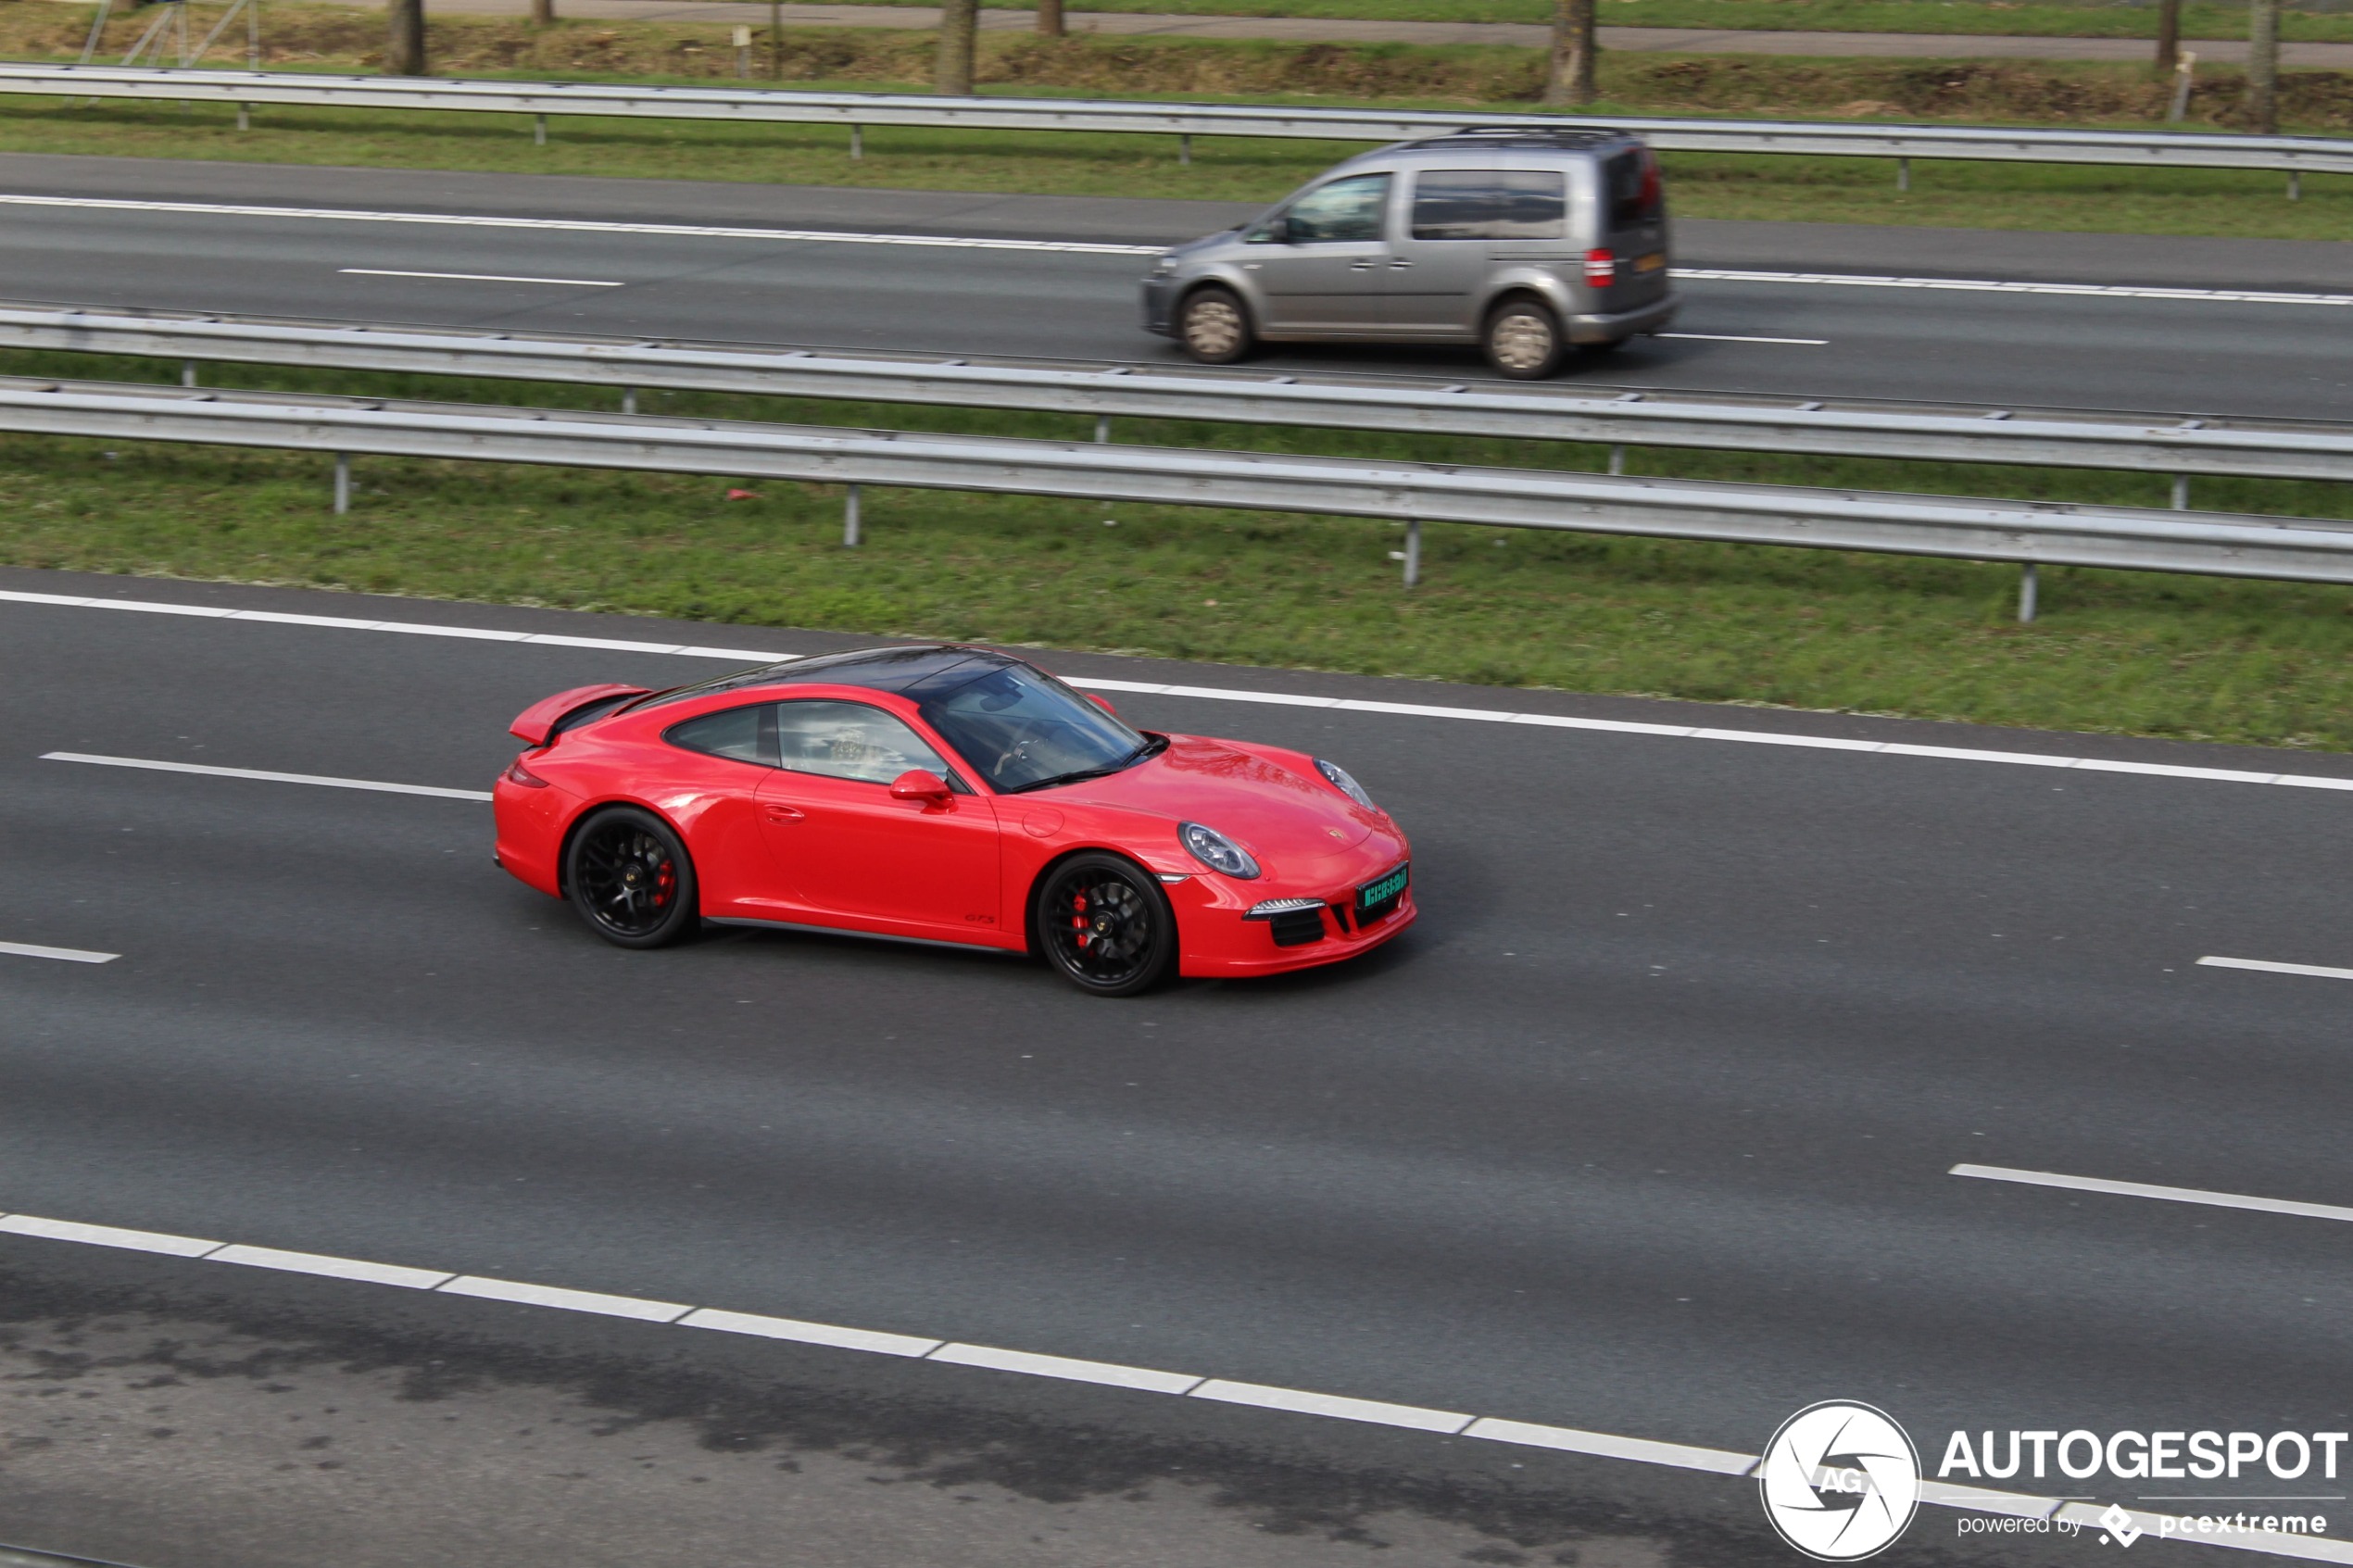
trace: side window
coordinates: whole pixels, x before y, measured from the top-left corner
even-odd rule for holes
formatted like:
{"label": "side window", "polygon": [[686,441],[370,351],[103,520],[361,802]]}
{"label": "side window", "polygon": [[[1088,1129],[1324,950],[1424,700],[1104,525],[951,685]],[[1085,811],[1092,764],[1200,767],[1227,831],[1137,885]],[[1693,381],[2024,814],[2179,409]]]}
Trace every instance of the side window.
{"label": "side window", "polygon": [[774,702],[761,702],[711,713],[675,724],[664,732],[664,739],[673,745],[703,753],[773,767],[777,763]]}
{"label": "side window", "polygon": [[1566,233],[1566,181],[1562,172],[1535,170],[1427,170],[1416,175],[1411,218],[1411,234],[1415,240],[1497,240],[1558,238]]}
{"label": "side window", "polygon": [[925,769],[948,779],[953,777],[944,760],[903,721],[882,710],[862,704],[823,699],[778,702],[774,708],[780,765],[786,770],[887,785],[910,770]]}
{"label": "side window", "polygon": [[1283,215],[1288,220],[1288,242],[1297,244],[1378,241],[1382,236],[1391,175],[1382,174],[1343,178],[1313,190],[1295,200]]}

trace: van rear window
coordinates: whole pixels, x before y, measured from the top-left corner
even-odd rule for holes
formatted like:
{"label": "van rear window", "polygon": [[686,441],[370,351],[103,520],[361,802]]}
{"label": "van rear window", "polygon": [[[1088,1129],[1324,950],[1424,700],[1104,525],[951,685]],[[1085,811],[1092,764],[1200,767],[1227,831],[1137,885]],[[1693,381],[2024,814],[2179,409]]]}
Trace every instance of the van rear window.
{"label": "van rear window", "polygon": [[1565,235],[1566,203],[1565,176],[1556,170],[1426,170],[1417,174],[1412,210],[1412,236],[1417,240],[1496,240],[1561,238]]}
{"label": "van rear window", "polygon": [[1663,188],[1655,157],[1647,148],[1637,148],[1612,157],[1603,165],[1612,228],[1635,223],[1656,217],[1662,206]]}

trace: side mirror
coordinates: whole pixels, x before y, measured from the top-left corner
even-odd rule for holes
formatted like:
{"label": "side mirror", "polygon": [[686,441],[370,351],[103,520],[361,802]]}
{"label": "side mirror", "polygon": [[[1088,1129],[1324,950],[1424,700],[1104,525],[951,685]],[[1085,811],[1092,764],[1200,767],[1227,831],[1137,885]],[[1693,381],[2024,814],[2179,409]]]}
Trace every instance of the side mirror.
{"label": "side mirror", "polygon": [[1112,703],[1102,696],[1089,692],[1086,699],[1108,714],[1117,718],[1117,711]]}
{"label": "side mirror", "polygon": [[925,770],[917,769],[906,771],[894,780],[888,789],[893,799],[923,802],[928,805],[945,805],[951,797],[950,788],[943,779]]}
{"label": "side mirror", "polygon": [[1291,244],[1289,220],[1287,216],[1277,216],[1269,221],[1265,230],[1269,242],[1277,244]]}

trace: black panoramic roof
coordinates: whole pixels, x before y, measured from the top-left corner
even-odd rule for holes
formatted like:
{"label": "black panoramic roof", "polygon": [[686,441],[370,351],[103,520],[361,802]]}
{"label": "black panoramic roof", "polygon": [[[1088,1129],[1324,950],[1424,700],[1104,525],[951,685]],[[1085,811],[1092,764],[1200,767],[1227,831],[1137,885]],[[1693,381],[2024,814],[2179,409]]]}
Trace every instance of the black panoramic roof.
{"label": "black panoramic roof", "polygon": [[1609,129],[1572,129],[1532,125],[1524,127],[1489,128],[1466,128],[1445,135],[1419,140],[1411,144],[1423,148],[1481,147],[1579,150],[1629,139],[1625,132]]}
{"label": "black panoramic roof", "polygon": [[790,684],[849,684],[900,695],[961,668],[972,678],[1021,661],[989,650],[945,645],[921,645],[851,651],[787,661],[739,671],[701,684],[664,693],[642,705],[648,707],[749,687]]}

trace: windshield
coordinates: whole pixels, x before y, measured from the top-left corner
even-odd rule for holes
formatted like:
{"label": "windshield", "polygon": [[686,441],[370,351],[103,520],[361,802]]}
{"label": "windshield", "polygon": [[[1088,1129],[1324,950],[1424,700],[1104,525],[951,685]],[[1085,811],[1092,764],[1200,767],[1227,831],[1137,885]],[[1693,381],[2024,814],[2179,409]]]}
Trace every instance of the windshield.
{"label": "windshield", "polygon": [[998,792],[1012,793],[1116,771],[1156,749],[1155,744],[1051,677],[1022,664],[1003,664],[973,672],[969,664],[917,684],[906,694],[918,699],[923,718]]}

